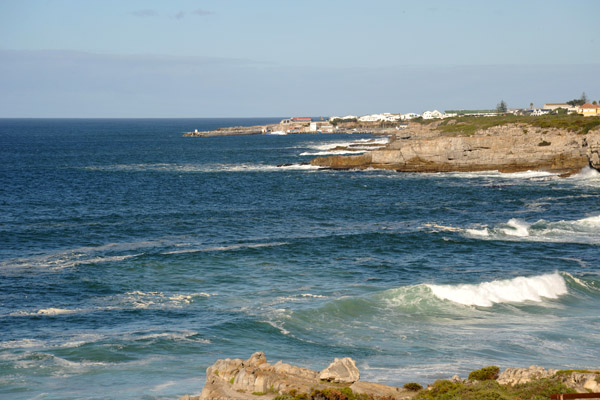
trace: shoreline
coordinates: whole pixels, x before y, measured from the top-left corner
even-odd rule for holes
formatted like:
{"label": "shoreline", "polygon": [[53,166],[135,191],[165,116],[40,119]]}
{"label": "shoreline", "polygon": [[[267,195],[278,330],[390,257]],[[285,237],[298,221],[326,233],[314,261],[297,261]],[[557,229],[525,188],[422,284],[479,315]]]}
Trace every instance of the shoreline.
{"label": "shoreline", "polygon": [[[238,359],[220,359],[206,369],[206,381],[200,395],[183,395],[178,400],[250,400],[254,399],[269,400],[393,400],[425,399],[450,398],[446,396],[452,390],[455,394],[453,398],[461,398],[460,392],[471,393],[478,392],[487,393],[487,397],[471,397],[475,398],[501,398],[500,393],[510,393],[514,396],[519,393],[533,390],[533,394],[542,394],[546,399],[550,394],[571,393],[597,393],[600,397],[600,368],[581,370],[570,369],[566,370],[548,369],[533,365],[528,368],[507,368],[502,371],[496,366],[489,366],[473,371],[464,379],[456,375],[448,379],[436,380],[425,387],[415,382],[407,382],[402,387],[364,381],[360,381],[360,372],[354,360],[348,357],[336,359],[320,372],[284,363],[280,361],[273,364],[268,363],[264,352],[256,352],[246,360]],[[539,393],[543,388],[546,393]]]}
{"label": "shoreline", "polygon": [[504,121],[488,126],[477,120],[479,125],[460,127],[463,122],[434,121],[430,123],[413,122],[397,124],[361,123],[338,123],[330,132],[310,131],[319,127],[318,123],[311,123],[312,128],[305,124],[277,124],[222,128],[212,131],[184,133],[185,137],[200,137],[269,134],[277,135],[311,133],[315,134],[340,133],[366,133],[378,136],[390,136],[387,146],[357,155],[333,155],[316,157],[310,163],[314,166],[342,170],[368,168],[394,170],[398,172],[464,172],[497,171],[506,173],[532,171],[545,171],[567,176],[577,173],[587,166],[600,171],[600,128],[596,127],[588,131],[576,133],[554,121],[554,126],[546,126],[540,123],[531,125],[521,122],[511,123]]}

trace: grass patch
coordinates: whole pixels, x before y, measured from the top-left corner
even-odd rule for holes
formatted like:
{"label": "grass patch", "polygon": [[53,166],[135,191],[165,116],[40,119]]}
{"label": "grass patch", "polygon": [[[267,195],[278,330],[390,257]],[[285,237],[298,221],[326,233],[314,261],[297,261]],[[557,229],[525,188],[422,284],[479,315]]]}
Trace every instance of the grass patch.
{"label": "grass patch", "polygon": [[[451,118],[444,119],[437,128],[440,132],[454,134],[466,135],[468,136],[473,135],[476,131],[509,124],[523,124],[548,130],[552,128],[567,130],[576,133],[584,134],[596,128],[600,127],[600,118],[592,117],[585,117],[575,114],[569,115],[560,115],[526,116],[504,115],[485,117],[476,117],[472,116]],[[420,122],[428,124],[430,120]],[[523,129],[524,133],[527,133],[527,129]]]}
{"label": "grass patch", "polygon": [[461,383],[456,383],[446,380],[437,381],[432,385],[431,390],[425,390],[420,392],[414,399],[421,400],[449,400],[453,399],[472,400],[512,400],[516,399],[527,400],[544,400],[549,399],[551,394],[564,393],[574,393],[574,391],[560,382],[558,377],[553,378],[536,380],[525,384],[516,385],[512,387],[501,385],[493,380],[479,381],[465,384]]}
{"label": "grass patch", "polygon": [[574,373],[589,373],[598,374],[600,373],[596,371],[577,369],[571,369],[569,370],[560,370],[556,372],[556,375],[570,375]]}
{"label": "grass patch", "polygon": [[423,387],[419,384],[414,382],[410,382],[403,385],[404,389],[406,389],[410,391],[419,391],[423,389]]}
{"label": "grass patch", "polygon": [[468,377],[469,380],[475,380],[480,381],[493,380],[497,379],[499,374],[500,368],[496,366],[488,366],[471,372]]}
{"label": "grass patch", "polygon": [[274,400],[373,400],[373,397],[366,394],[357,393],[348,387],[344,387],[338,389],[334,388],[318,389],[313,390],[311,394],[303,393],[299,393],[295,390],[291,390],[289,394],[280,395],[275,397]]}

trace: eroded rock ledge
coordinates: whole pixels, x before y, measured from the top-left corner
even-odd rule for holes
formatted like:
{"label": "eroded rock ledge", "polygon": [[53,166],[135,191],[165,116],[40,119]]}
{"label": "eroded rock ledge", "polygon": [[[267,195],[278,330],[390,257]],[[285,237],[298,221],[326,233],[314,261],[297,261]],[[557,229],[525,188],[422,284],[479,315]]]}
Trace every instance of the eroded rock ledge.
{"label": "eroded rock ledge", "polygon": [[183,396],[179,400],[248,400],[271,399],[281,394],[311,392],[316,389],[339,388],[350,387],[354,392],[372,395],[374,399],[386,398],[391,399],[408,399],[414,397],[414,392],[401,388],[379,384],[359,381],[360,373],[353,360],[349,358],[336,359],[326,368],[320,372],[287,364],[280,361],[274,364],[268,364],[264,353],[256,352],[248,360],[236,359],[230,359],[218,360],[206,370],[206,382],[200,396]]}
{"label": "eroded rock ledge", "polygon": [[579,134],[559,129],[546,129],[510,124],[477,131],[474,135],[468,136],[445,135],[439,134],[432,136],[430,132],[426,135],[421,132],[403,132],[401,137],[394,138],[386,147],[360,155],[319,157],[313,160],[310,164],[335,169],[363,169],[368,168],[389,169],[405,172],[466,172],[492,170],[503,172],[520,172],[530,170],[537,170],[568,174],[575,173],[588,166],[600,169],[600,129],[584,134]]}
{"label": "eroded rock ledge", "polygon": [[[377,400],[391,400],[412,399],[418,392],[398,387],[360,381],[360,374],[353,359],[348,358],[336,359],[326,368],[320,372],[280,362],[269,364],[263,352],[256,352],[248,359],[220,359],[207,369],[205,386],[199,396],[182,395],[179,400],[271,400],[278,396],[290,398],[299,393],[312,393],[316,391],[340,393],[339,399],[346,398],[342,393],[348,387],[361,398],[367,398]],[[600,370],[571,370],[561,371],[534,366],[527,368],[508,368],[498,375],[498,367],[490,367],[482,369],[495,368],[495,374],[491,379],[495,379],[501,385],[511,386],[524,384],[540,379],[553,378],[579,393],[600,392]],[[474,382],[455,376],[449,381],[468,385]]]}

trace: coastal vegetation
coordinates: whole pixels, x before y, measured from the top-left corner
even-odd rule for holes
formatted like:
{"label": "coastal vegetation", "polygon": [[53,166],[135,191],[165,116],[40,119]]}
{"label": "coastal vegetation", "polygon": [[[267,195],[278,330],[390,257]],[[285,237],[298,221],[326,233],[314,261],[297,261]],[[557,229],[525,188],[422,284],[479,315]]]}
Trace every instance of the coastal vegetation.
{"label": "coastal vegetation", "polygon": [[497,379],[500,371],[500,368],[496,366],[488,366],[471,372],[468,377],[469,380],[485,381],[486,380],[493,380]]}
{"label": "coastal vegetation", "polygon": [[520,116],[510,114],[487,117],[466,116],[449,118],[442,120],[423,120],[419,118],[412,120],[422,124],[430,124],[437,122],[437,130],[443,133],[464,135],[471,136],[477,131],[508,124],[519,124],[546,129],[562,129],[581,134],[585,134],[594,129],[600,127],[600,118],[594,118],[586,117],[576,114],[572,114],[566,115],[562,114],[535,116]]}
{"label": "coastal vegetation", "polygon": [[537,379],[527,383],[514,385],[515,386],[502,385],[493,380],[487,380],[471,382],[454,382],[447,380],[438,380],[426,390],[420,392],[415,398],[418,400],[448,400],[452,399],[473,400],[512,400],[516,399],[527,400],[536,400],[549,399],[551,394],[566,393],[575,393],[575,390],[569,388],[561,382],[557,376],[552,378]]}
{"label": "coastal vegetation", "polygon": [[[551,394],[566,393],[574,393],[576,392],[560,381],[560,374],[574,371],[561,371],[551,378],[536,379],[529,382],[512,386],[499,384],[492,377],[497,375],[497,367],[487,367],[470,373],[468,381],[437,380],[424,391],[421,385],[414,383],[403,385],[406,390],[418,392],[415,396],[414,400],[450,400],[454,399],[471,400],[512,400],[516,399],[527,400],[548,400]],[[300,393],[295,390],[290,391],[290,393],[276,396],[273,400],[386,400],[386,398],[379,398],[369,395],[355,392],[349,387],[342,388],[330,388],[318,390],[314,390],[310,393]]]}

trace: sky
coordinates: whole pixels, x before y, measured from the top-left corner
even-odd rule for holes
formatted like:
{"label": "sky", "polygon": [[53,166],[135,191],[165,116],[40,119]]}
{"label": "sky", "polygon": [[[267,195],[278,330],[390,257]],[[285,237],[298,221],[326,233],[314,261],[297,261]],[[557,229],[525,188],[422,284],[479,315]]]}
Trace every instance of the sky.
{"label": "sky", "polygon": [[237,117],[361,115],[379,112],[422,112],[428,109],[455,109],[494,108],[502,99],[512,108],[578,99],[584,91],[589,99],[600,100],[600,36],[598,30],[599,0],[560,1],[550,0],[489,1],[461,0],[450,1],[354,0],[174,0],[170,1],[106,0],[0,0],[0,117]]}

